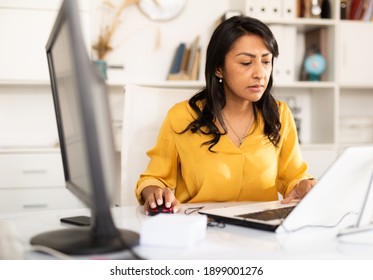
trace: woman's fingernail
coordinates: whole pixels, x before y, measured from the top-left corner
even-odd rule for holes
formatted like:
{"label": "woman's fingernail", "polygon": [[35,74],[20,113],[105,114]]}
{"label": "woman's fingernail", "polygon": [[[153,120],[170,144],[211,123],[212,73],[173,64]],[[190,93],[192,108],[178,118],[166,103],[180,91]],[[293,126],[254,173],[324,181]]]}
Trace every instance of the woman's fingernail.
{"label": "woman's fingernail", "polygon": [[158,206],[153,202],[151,203],[150,204],[150,208],[155,208]]}
{"label": "woman's fingernail", "polygon": [[166,202],[165,204],[166,208],[170,208],[171,207],[171,203],[170,202]]}
{"label": "woman's fingernail", "polygon": [[163,204],[163,200],[162,199],[158,199],[157,202],[158,205],[162,205]]}

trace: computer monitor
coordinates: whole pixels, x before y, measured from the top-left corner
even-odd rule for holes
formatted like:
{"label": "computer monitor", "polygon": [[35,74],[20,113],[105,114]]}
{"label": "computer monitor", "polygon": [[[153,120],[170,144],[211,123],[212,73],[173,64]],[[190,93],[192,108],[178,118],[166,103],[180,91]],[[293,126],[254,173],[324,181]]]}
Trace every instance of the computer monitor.
{"label": "computer monitor", "polygon": [[105,82],[89,58],[82,36],[78,8],[76,0],[64,0],[46,46],[46,50],[52,91],[57,123],[66,187],[91,209],[91,223],[89,227],[69,228],[39,234],[31,239],[31,244],[47,246],[67,254],[76,255],[107,253],[131,248],[138,243],[139,237],[137,233],[116,228],[111,214],[110,199],[116,185],[116,177],[114,140]]}

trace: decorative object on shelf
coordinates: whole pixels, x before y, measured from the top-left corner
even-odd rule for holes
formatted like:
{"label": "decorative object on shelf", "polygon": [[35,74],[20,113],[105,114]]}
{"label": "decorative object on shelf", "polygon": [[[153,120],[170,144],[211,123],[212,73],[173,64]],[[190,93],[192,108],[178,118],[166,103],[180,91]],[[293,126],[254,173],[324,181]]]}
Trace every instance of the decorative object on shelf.
{"label": "decorative object on shelf", "polygon": [[311,13],[312,17],[320,17],[320,15],[322,11],[319,1],[320,0],[312,0],[311,3]]}
{"label": "decorative object on shelf", "polygon": [[173,19],[179,15],[184,8],[187,0],[139,0],[138,5],[139,9],[150,19],[156,21],[165,21]]}
{"label": "decorative object on shelf", "polygon": [[305,0],[300,3],[302,4],[301,7],[302,11],[301,12],[302,16],[306,18],[320,18],[322,10],[321,5],[321,1],[323,0]]}
{"label": "decorative object on shelf", "polygon": [[106,56],[113,50],[112,42],[111,41],[117,29],[122,22],[121,17],[123,12],[128,6],[132,5],[137,4],[139,0],[123,0],[122,5],[116,6],[109,0],[102,0],[102,9],[107,12],[109,10],[110,16],[105,15],[105,22],[101,23],[97,40],[92,46],[94,52],[97,60],[105,60]]}
{"label": "decorative object on shelf", "polygon": [[321,76],[324,72],[326,68],[326,62],[324,57],[319,53],[315,53],[306,57],[304,64],[304,66],[305,70],[308,75],[310,81],[320,81]]}
{"label": "decorative object on shelf", "polygon": [[99,72],[106,81],[107,79],[107,62],[104,60],[100,60],[98,59],[93,61],[97,68]]}

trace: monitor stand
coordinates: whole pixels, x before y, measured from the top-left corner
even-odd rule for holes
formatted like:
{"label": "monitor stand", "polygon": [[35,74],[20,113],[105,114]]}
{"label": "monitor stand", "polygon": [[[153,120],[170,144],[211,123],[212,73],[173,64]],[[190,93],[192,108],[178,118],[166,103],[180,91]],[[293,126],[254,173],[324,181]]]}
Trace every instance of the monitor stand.
{"label": "monitor stand", "polygon": [[373,245],[373,224],[368,224],[370,225],[360,226],[352,226],[341,230],[337,235],[338,239],[344,242],[354,244],[362,244]]}
{"label": "monitor stand", "polygon": [[92,213],[89,227],[68,228],[45,232],[37,235],[32,238],[30,242],[33,245],[39,245],[48,247],[68,255],[83,255],[102,254],[116,252],[124,250],[133,251],[130,249],[139,244],[139,234],[135,232],[117,228],[114,223],[110,210],[106,211],[101,211],[99,215],[95,215]]}

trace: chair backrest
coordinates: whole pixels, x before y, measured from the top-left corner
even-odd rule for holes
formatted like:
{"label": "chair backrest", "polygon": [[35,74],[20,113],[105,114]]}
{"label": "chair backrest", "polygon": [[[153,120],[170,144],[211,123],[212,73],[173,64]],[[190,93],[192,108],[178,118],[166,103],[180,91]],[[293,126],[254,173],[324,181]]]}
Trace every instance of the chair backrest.
{"label": "chair backrest", "polygon": [[122,131],[121,160],[121,176],[120,205],[137,205],[138,203],[135,197],[135,188],[140,174],[144,172],[147,166],[149,159],[146,152],[154,146],[162,123],[169,109],[175,104],[188,99],[198,91],[198,87],[188,88],[177,88],[153,87],[134,85],[126,85],[125,90]]}

